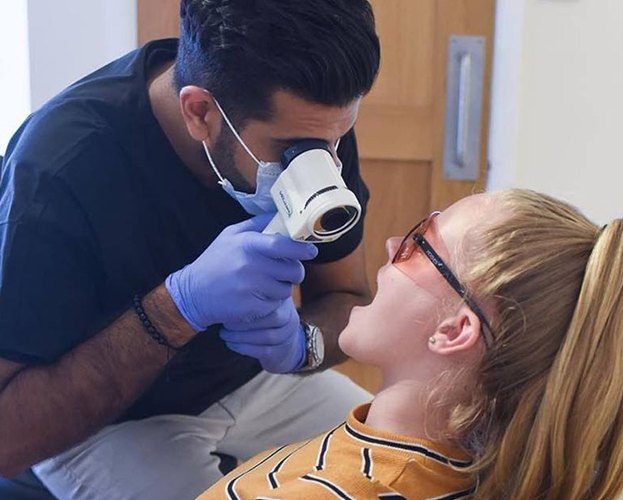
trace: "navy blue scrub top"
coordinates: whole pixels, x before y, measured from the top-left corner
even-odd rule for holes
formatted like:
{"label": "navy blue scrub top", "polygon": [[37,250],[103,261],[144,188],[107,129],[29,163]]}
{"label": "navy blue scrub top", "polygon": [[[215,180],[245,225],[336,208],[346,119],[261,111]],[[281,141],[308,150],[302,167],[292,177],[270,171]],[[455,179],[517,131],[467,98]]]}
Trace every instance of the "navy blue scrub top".
{"label": "navy blue scrub top", "polygon": [[[115,61],[69,87],[28,118],[9,143],[0,179],[0,358],[32,365],[53,363],[64,354],[105,328],[131,306],[132,296],[153,290],[172,272],[195,260],[225,227],[250,217],[219,187],[210,189],[200,184],[177,155],[154,117],[147,92],[147,82],[153,69],[176,57],[177,39],[155,41]],[[167,369],[126,413],[122,421],[160,414],[197,414],[249,380],[262,369],[256,361],[229,351],[219,337],[217,325],[197,337],[172,358]],[[355,137],[352,131],[341,141],[339,154],[344,164],[343,177],[365,208],[369,194],[360,176]],[[335,243],[319,245],[321,252],[315,262],[333,262],[351,253],[361,243],[364,221]]]}

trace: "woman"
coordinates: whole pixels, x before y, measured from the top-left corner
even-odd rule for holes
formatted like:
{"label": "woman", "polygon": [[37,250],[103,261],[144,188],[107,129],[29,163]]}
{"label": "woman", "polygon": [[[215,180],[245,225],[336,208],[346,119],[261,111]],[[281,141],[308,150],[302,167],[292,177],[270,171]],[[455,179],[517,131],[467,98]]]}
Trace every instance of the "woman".
{"label": "woman", "polygon": [[512,190],[468,197],[417,225],[404,239],[390,238],[387,243],[389,262],[378,272],[378,291],[372,305],[353,309],[349,323],[339,339],[342,349],[354,359],[380,367],[385,384],[371,404],[354,409],[345,424],[314,440],[273,450],[251,460],[211,488],[203,498],[461,498],[470,496],[488,499],[612,499],[623,493],[623,223],[619,219],[600,229],[567,204],[530,191]]}

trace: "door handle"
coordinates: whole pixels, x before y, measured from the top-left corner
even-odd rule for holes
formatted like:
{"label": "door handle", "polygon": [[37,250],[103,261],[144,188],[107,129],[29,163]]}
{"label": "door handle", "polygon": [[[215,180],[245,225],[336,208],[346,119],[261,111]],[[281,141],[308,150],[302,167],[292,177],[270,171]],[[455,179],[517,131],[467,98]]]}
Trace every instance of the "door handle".
{"label": "door handle", "polygon": [[459,79],[458,100],[456,149],[456,158],[457,164],[461,167],[465,167],[467,163],[468,141],[469,134],[470,92],[471,62],[471,55],[468,53],[461,53],[459,65]]}
{"label": "door handle", "polygon": [[449,41],[448,56],[444,147],[444,177],[450,180],[477,180],[479,172],[481,124],[483,90],[485,45],[485,37],[465,36],[452,36]]}

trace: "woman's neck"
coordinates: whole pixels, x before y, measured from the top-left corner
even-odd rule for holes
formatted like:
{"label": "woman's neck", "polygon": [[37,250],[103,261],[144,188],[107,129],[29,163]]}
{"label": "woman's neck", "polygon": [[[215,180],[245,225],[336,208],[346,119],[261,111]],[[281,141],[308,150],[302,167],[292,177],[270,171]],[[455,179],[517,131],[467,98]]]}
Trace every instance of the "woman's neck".
{"label": "woman's neck", "polygon": [[430,388],[424,383],[415,381],[403,380],[393,383],[385,384],[372,403],[366,420],[366,424],[379,430],[411,437],[441,442],[444,430],[447,428],[448,418],[447,412],[429,403]]}

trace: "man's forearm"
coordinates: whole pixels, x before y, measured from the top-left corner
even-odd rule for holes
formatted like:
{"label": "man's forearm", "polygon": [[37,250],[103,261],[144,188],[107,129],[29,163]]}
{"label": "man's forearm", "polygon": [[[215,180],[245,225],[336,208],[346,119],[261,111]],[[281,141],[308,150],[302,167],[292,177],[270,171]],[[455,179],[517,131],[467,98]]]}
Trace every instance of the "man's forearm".
{"label": "man's forearm", "polygon": [[[25,368],[10,381],[0,394],[0,476],[14,476],[32,464],[59,453],[82,441],[120,416],[155,379],[167,363],[169,357],[168,348],[161,346],[148,335],[134,311],[130,310],[106,329],[66,354],[54,365]],[[149,294],[143,301],[144,307],[151,320],[173,345],[180,346],[192,339],[194,333],[181,317],[165,288],[161,286]]]}
{"label": "man's forearm", "polygon": [[347,292],[333,292],[315,299],[308,304],[303,301],[305,305],[301,308],[300,315],[302,319],[318,326],[322,330],[325,346],[325,359],[322,365],[322,369],[329,368],[345,360],[346,356],[339,347],[338,342],[339,335],[348,322],[350,312],[355,305],[367,305],[371,300],[371,294],[364,292],[359,293]]}

